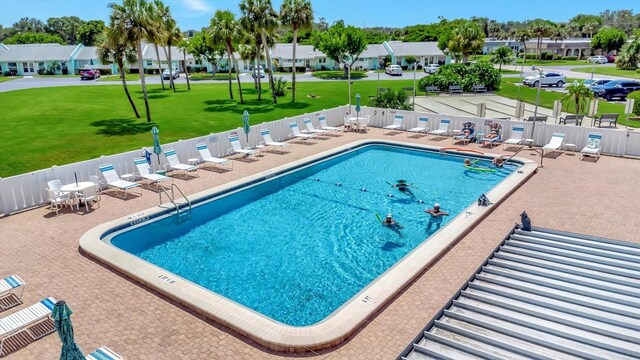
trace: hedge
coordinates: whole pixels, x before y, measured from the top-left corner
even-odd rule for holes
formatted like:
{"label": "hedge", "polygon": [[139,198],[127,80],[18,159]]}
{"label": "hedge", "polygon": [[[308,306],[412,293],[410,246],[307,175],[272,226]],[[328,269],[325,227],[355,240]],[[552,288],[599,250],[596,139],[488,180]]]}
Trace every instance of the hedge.
{"label": "hedge", "polygon": [[423,90],[427,86],[438,86],[441,91],[448,91],[450,85],[461,85],[464,91],[471,91],[474,84],[484,84],[488,91],[499,90],[500,86],[501,78],[500,72],[489,63],[485,61],[481,61],[474,63],[456,63],[441,66],[436,73],[423,78],[419,80],[418,87]]}
{"label": "hedge", "polygon": [[640,90],[632,92],[626,97],[629,99],[635,99],[635,101],[633,109],[633,113],[636,115],[640,116]]}

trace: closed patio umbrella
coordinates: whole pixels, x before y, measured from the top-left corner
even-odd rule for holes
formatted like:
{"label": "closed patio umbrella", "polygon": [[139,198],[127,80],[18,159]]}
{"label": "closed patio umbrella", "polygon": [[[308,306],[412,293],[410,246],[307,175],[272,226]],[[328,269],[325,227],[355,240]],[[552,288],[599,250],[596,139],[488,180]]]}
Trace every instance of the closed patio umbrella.
{"label": "closed patio umbrella", "polygon": [[246,135],[247,143],[248,141],[248,137],[251,130],[249,122],[249,115],[248,111],[245,110],[243,113],[243,128],[244,132]]}
{"label": "closed patio umbrella", "polygon": [[151,131],[151,132],[153,136],[153,151],[157,156],[158,164],[160,167],[160,154],[162,153],[162,149],[160,145],[159,136],[159,130],[154,125]]}
{"label": "closed patio umbrella", "polygon": [[357,93],[356,96],[356,104],[355,108],[357,115],[358,119],[359,117],[359,112],[361,109],[360,105],[360,101],[361,97],[359,93]]}
{"label": "closed patio umbrella", "polygon": [[62,342],[62,347],[60,356],[60,360],[84,360],[85,358],[81,350],[74,341],[74,332],[70,317],[73,313],[63,300],[59,300],[54,306],[51,317],[53,318],[55,328]]}

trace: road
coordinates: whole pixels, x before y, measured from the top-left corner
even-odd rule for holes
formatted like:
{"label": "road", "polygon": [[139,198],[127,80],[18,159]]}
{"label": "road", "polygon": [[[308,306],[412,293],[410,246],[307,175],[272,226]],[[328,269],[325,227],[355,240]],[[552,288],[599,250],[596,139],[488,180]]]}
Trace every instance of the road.
{"label": "road", "polygon": [[[12,80],[0,83],[0,92],[10,91],[33,88],[53,87],[64,86],[90,86],[121,85],[119,81],[80,80],[80,78],[71,78],[67,77],[53,78],[25,77],[24,78]],[[366,78],[361,79],[357,81],[371,81],[384,80],[413,80],[413,72],[406,72],[401,76],[391,76],[383,73],[378,75],[374,71],[369,71]],[[319,79],[315,77],[310,73],[301,73],[296,75],[296,80],[300,82],[309,82],[344,81],[342,80],[329,80]],[[154,75],[145,77],[147,84],[161,84],[160,76]],[[253,83],[253,79],[250,74],[241,74],[240,78],[242,83]],[[203,80],[201,81],[192,81],[192,84],[199,83],[223,83],[226,81],[216,80]],[[292,78],[291,74],[278,74],[273,77],[281,77],[290,84]],[[186,84],[186,79],[183,73],[179,78],[175,80],[176,84]],[[428,75],[423,72],[416,72],[416,79],[418,80]],[[139,85],[141,81],[128,81],[127,83],[131,85]],[[267,82],[268,78],[262,78],[263,83]]]}

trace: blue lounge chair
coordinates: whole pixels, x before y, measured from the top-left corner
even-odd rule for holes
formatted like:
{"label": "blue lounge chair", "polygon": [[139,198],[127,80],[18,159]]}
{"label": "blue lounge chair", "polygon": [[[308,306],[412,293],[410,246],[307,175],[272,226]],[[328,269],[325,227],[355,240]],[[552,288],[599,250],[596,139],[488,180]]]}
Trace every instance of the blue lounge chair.
{"label": "blue lounge chair", "polygon": [[30,326],[43,321],[49,318],[56,302],[54,298],[50,297],[21,310],[13,313],[1,319],[0,320],[0,357],[4,355],[4,346],[6,340],[18,334],[23,332],[33,340],[39,339],[55,331],[53,326],[42,333],[35,334],[30,330]]}
{"label": "blue lounge chair", "polygon": [[[491,147],[499,145],[502,141],[501,136],[501,131],[502,125],[498,123],[492,123],[490,126],[490,130],[488,134],[478,140],[478,145],[483,146],[490,145]],[[489,135],[494,134],[494,137]]]}
{"label": "blue lounge chair", "polygon": [[20,302],[18,303],[6,304],[0,303],[0,311],[4,311],[10,308],[18,305],[22,303],[22,297],[26,283],[17,275],[12,275],[0,280],[0,298],[4,297],[10,294],[13,290],[18,288],[22,288],[19,296]]}
{"label": "blue lounge chair", "polygon": [[122,357],[107,347],[105,346],[104,346],[97,349],[93,352],[87,355],[86,355],[85,359],[88,360],[123,360],[123,357]]}
{"label": "blue lounge chair", "polygon": [[475,135],[475,123],[471,122],[464,122],[461,130],[456,131],[457,135],[453,136],[452,143],[454,144],[458,142],[462,142],[466,145],[474,139]]}

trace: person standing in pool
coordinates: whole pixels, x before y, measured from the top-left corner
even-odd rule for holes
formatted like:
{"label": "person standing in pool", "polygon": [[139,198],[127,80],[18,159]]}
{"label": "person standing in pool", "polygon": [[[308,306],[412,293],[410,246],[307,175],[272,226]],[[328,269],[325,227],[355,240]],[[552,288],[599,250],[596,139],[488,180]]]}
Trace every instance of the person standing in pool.
{"label": "person standing in pool", "polygon": [[430,215],[430,218],[427,225],[427,230],[430,231],[432,226],[435,224],[436,226],[436,230],[439,229],[443,219],[443,216],[447,216],[450,214],[447,212],[442,210],[439,203],[435,203],[433,208],[431,209],[426,209],[425,212],[426,213]]}
{"label": "person standing in pool", "polygon": [[403,226],[393,219],[392,214],[389,213],[382,222],[383,226],[387,227],[400,235],[400,229],[404,228]]}

